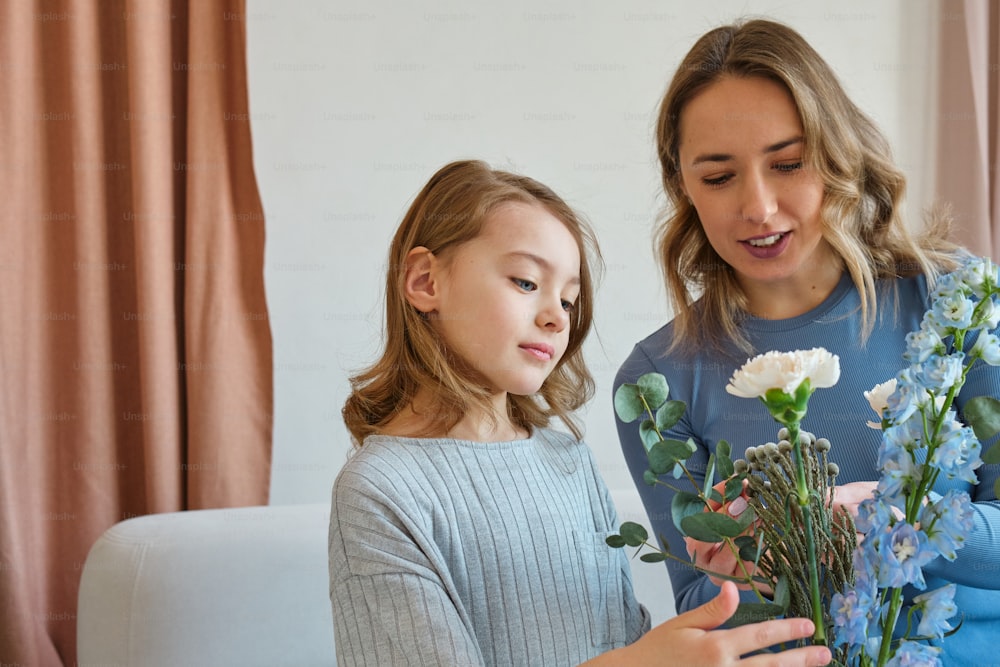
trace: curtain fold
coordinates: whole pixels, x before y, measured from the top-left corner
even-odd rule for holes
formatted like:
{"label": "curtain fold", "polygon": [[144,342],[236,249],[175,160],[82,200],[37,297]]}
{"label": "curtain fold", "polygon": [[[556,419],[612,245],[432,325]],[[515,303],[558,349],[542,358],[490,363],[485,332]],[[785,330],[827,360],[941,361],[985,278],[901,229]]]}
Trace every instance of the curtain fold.
{"label": "curtain fold", "polygon": [[0,387],[0,664],[75,665],[76,596],[83,562],[95,538],[117,521],[146,513],[267,503],[272,431],[272,352],[263,281],[264,217],[253,170],[248,109],[243,0],[37,1],[0,4],[0,192],[4,206],[0,218]]}
{"label": "curtain fold", "polygon": [[954,238],[973,252],[1000,261],[1000,135],[1000,106],[998,102],[1000,7],[988,0],[941,0],[939,17],[940,39],[937,139],[938,148],[937,191],[939,201],[949,205],[955,218]]}

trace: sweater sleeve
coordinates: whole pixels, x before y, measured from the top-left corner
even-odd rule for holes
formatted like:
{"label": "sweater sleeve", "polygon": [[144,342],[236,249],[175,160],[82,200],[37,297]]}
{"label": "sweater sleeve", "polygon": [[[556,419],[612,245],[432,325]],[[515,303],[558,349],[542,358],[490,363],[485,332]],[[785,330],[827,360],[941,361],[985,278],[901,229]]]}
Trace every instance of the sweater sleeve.
{"label": "sweater sleeve", "polygon": [[[644,472],[649,468],[645,449],[639,434],[639,422],[623,423],[616,415],[616,425],[623,454],[645,509],[655,539],[665,541],[670,553],[684,560],[689,561],[683,536],[673,523],[670,508],[676,491],[661,484],[650,486],[643,480]],[[666,563],[674,594],[677,613],[682,613],[709,601],[717,594],[718,589],[707,576],[695,570],[689,563],[668,559]],[[691,437],[698,449],[685,464],[699,487],[703,484],[709,453],[703,442],[691,428],[686,415],[670,430],[666,437],[683,441]],[[618,371],[614,384],[614,390],[626,383],[633,383],[643,374],[659,371],[641,346],[637,345]]]}
{"label": "sweater sleeve", "polygon": [[393,488],[375,483],[360,472],[344,472],[335,482],[330,531],[330,590],[338,665],[374,667],[409,664],[471,666],[484,665],[483,657],[471,630],[471,625],[449,594],[448,585],[431,556],[415,539],[411,518],[379,488]]}

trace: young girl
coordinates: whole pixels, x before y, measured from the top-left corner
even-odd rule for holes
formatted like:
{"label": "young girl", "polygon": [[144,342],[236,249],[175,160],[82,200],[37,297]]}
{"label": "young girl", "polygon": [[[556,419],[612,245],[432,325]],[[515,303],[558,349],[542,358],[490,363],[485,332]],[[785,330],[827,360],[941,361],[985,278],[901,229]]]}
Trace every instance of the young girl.
{"label": "young girl", "polygon": [[[713,29],[698,40],[679,66],[661,103],[656,136],[663,183],[671,208],[659,232],[660,262],[666,277],[675,319],[638,343],[621,368],[615,386],[656,370],[666,376],[672,398],[687,403],[687,413],[667,437],[696,443],[699,451],[687,464],[692,471],[702,470],[720,439],[731,443],[733,457],[742,457],[747,447],[775,440],[777,426],[760,406],[723,390],[734,371],[753,353],[823,347],[839,356],[842,372],[838,384],[813,396],[804,428],[833,442],[832,458],[840,467],[835,501],[856,513],[858,501],[871,495],[879,476],[878,451],[882,434],[866,425],[872,411],[862,394],[900,372],[908,332],[917,329],[928,305],[928,291],[936,276],[953,268],[956,248],[943,238],[944,225],[934,224],[920,237],[910,235],[899,208],[906,179],[892,161],[887,141],[873,122],[849,99],[829,66],[797,32],[774,21],[754,20]],[[933,490],[965,489],[974,501],[975,529],[953,563],[939,557],[923,568],[928,590],[954,582],[963,628],[943,641],[942,661],[950,665],[997,665],[993,644],[1000,631],[1000,581],[996,575],[1000,548],[1000,505],[993,491],[1000,465],[984,465],[976,471],[979,484],[941,478]],[[663,535],[674,553],[692,552],[699,566],[716,573],[743,573],[732,553],[683,538],[669,517],[674,491],[642,482],[648,463],[634,424],[618,423],[621,444],[656,535]],[[718,585],[694,568],[669,568],[678,611],[693,608],[718,594]],[[959,409],[973,396],[1000,396],[1000,369],[981,364],[971,372],[957,402]]]}
{"label": "young girl", "polygon": [[[387,276],[385,350],[380,360],[352,380],[353,391],[342,412],[358,447],[335,481],[330,532],[330,589],[339,665],[605,665],[820,665],[831,658],[826,648],[812,647],[740,660],[741,655],[810,634],[812,625],[803,618],[709,632],[733,613],[738,595],[730,584],[710,603],[649,630],[649,615],[634,597],[625,552],[608,547],[604,540],[618,525],[611,499],[571,413],[592,394],[593,383],[580,351],[592,321],[593,287],[587,249],[597,250],[591,232],[559,197],[535,180],[491,169],[479,161],[449,163],[434,175],[413,203],[392,241]],[[572,433],[549,430],[551,417],[559,417]]]}

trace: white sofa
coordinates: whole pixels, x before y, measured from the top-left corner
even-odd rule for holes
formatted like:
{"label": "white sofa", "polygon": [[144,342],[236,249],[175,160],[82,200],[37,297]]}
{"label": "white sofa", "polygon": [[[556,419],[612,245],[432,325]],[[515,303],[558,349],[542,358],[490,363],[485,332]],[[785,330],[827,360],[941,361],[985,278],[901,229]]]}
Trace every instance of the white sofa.
{"label": "white sofa", "polygon": [[[192,511],[150,515],[127,520],[110,528],[92,547],[82,572],[78,612],[78,655],[80,667],[116,666],[167,667],[283,666],[300,667],[336,665],[331,612],[328,595],[327,538],[329,507],[325,504]],[[665,566],[633,562],[636,591],[657,622],[673,616],[673,601]],[[622,519],[646,523],[636,492],[631,489],[613,494]]]}

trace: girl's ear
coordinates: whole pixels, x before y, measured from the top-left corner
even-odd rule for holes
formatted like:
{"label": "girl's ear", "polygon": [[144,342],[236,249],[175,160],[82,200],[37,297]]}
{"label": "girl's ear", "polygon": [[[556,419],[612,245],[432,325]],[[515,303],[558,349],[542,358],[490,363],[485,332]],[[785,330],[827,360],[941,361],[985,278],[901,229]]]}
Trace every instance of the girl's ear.
{"label": "girl's ear", "polygon": [[419,311],[426,314],[436,311],[438,304],[438,298],[437,279],[439,264],[438,260],[428,248],[419,245],[408,252],[405,260],[403,290],[406,300]]}

